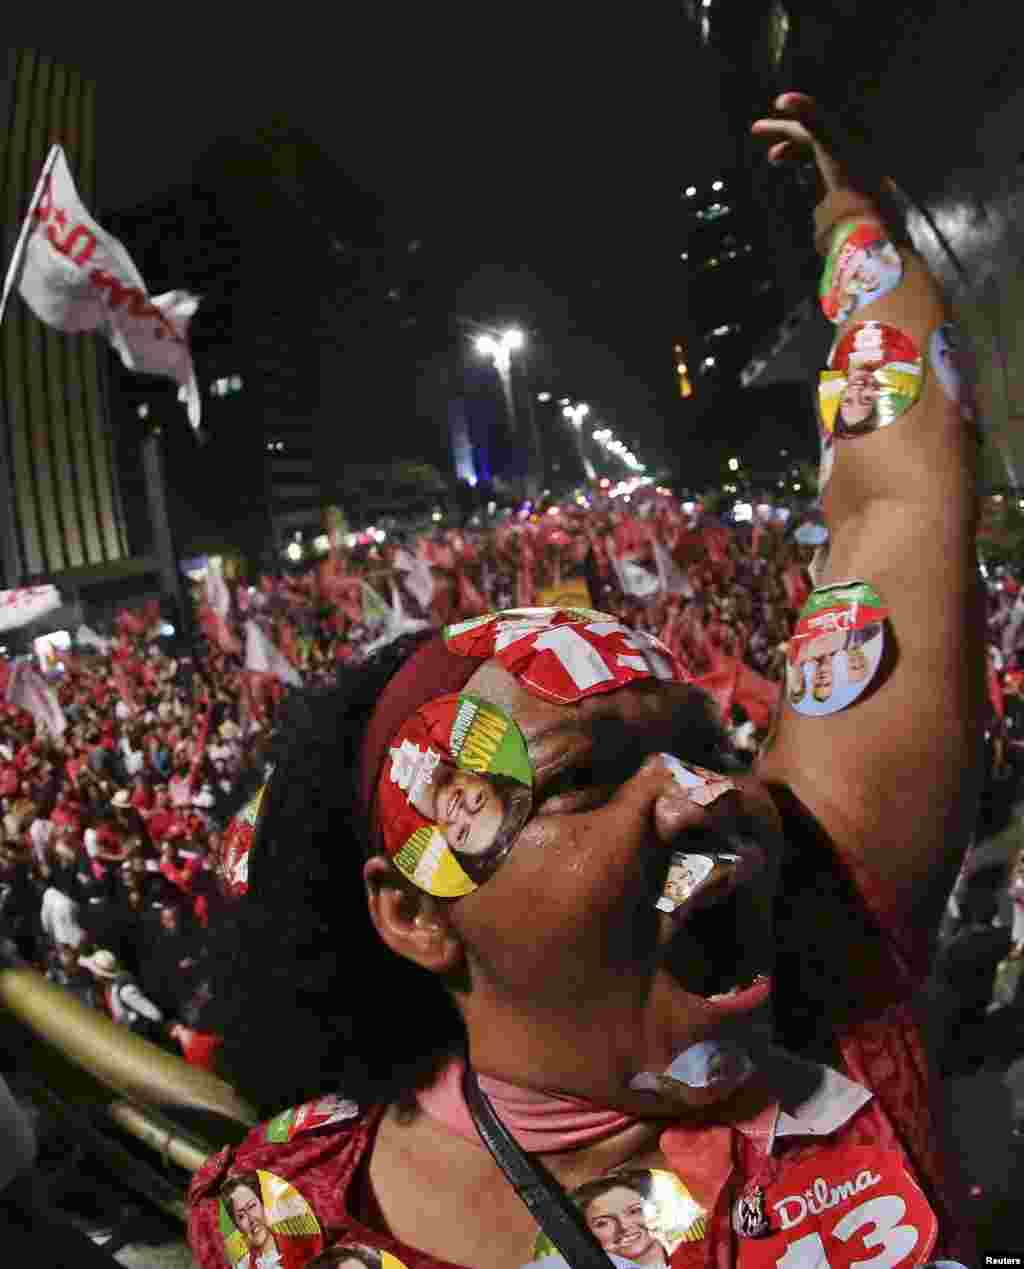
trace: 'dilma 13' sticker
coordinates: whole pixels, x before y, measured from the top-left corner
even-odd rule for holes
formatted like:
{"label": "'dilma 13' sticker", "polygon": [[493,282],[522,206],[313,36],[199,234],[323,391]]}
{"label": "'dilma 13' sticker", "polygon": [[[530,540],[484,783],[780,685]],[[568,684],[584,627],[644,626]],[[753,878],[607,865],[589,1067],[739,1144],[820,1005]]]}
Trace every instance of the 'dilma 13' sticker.
{"label": "'dilma 13' sticker", "polygon": [[860,697],[877,672],[884,646],[884,625],[888,612],[874,588],[863,582],[855,581],[827,587],[813,592],[801,613],[787,652],[787,699],[796,712],[812,717],[833,714],[847,707]]}

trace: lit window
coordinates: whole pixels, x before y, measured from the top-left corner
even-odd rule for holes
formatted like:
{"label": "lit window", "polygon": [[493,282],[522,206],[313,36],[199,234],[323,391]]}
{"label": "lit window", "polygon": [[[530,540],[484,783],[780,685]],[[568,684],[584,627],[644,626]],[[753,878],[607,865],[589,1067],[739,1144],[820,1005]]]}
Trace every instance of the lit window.
{"label": "lit window", "polygon": [[149,411],[149,407],[147,403],[142,403],[137,408],[137,414],[140,419],[144,419],[148,417]]}
{"label": "lit window", "polygon": [[684,262],[688,261],[689,257],[688,252],[682,252],[680,255],[680,260]]}
{"label": "lit window", "polygon": [[242,390],[243,382],[241,376],[237,375],[232,375],[229,382],[230,390],[236,392]]}

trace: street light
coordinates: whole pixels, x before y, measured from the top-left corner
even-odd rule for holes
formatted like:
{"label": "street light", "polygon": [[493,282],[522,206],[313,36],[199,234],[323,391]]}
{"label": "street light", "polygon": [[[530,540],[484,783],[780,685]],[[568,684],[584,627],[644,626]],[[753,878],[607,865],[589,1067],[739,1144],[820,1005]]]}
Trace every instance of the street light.
{"label": "street light", "polygon": [[588,403],[582,402],[575,405],[565,404],[562,410],[563,415],[572,425],[579,457],[587,479],[592,482],[596,479],[596,471],[592,463],[584,452],[581,429],[583,421],[591,412]]}
{"label": "street light", "polygon": [[[511,328],[499,334],[483,333],[473,342],[477,353],[492,360],[500,380],[506,405],[510,429],[515,436],[519,432],[515,402],[511,379],[511,354],[525,347],[525,335],[521,329]],[[540,441],[533,412],[532,395],[528,395],[527,399],[529,407],[531,424],[531,471],[528,494],[535,498],[540,487],[543,469]]]}

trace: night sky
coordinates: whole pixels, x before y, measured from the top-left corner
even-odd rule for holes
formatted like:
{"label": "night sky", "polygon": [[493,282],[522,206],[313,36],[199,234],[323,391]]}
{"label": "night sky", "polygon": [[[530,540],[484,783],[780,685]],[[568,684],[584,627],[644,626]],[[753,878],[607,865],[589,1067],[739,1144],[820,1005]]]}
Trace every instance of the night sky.
{"label": "night sky", "polygon": [[663,449],[679,419],[671,363],[671,339],[681,303],[678,268],[679,190],[686,183],[708,184],[734,152],[719,106],[714,73],[675,6],[658,6],[658,21],[644,21],[642,9],[613,20],[598,5],[440,6],[376,6],[377,18],[352,17],[357,6],[337,6],[331,21],[322,7],[299,2],[256,19],[250,7],[229,18],[211,4],[137,7],[137,24],[115,26],[87,5],[54,15],[20,6],[4,20],[8,43],[37,49],[94,77],[99,86],[97,215],[130,206],[189,176],[191,160],[219,135],[246,135],[277,114],[306,130],[358,184],[382,198],[387,218],[434,245],[452,265],[457,311],[481,318],[507,318],[538,332],[556,389],[593,401],[624,438]]}

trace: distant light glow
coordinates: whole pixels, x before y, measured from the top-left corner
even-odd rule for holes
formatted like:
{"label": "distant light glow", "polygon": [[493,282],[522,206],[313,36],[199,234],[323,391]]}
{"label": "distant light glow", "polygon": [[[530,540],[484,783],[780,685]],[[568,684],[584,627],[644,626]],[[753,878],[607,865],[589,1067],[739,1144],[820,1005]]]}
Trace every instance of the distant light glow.
{"label": "distant light glow", "polygon": [[735,472],[739,470],[740,464],[738,459],[732,456],[728,461],[728,466],[731,471]]}
{"label": "distant light glow", "polygon": [[299,561],[302,557],[303,549],[300,543],[296,542],[292,542],[288,546],[285,553],[288,558],[293,561]]}
{"label": "distant light glow", "polygon": [[515,351],[519,350],[525,345],[525,337],[522,331],[516,328],[505,331],[502,341],[508,349]]}
{"label": "distant light glow", "polygon": [[330,544],[329,538],[327,534],[320,534],[314,538],[313,543],[314,549],[321,554],[325,553],[329,550]]}
{"label": "distant light glow", "polygon": [[697,191],[696,187],[691,185],[686,188],[685,193],[687,197],[693,197],[696,195]]}
{"label": "distant light glow", "polygon": [[547,391],[538,393],[537,399],[539,402],[544,403],[550,402],[552,398],[552,394]]}
{"label": "distant light glow", "polygon": [[161,636],[169,638],[175,636],[176,630],[174,626],[168,623],[163,623],[160,628],[160,632]]}
{"label": "distant light glow", "polygon": [[752,507],[750,503],[738,502],[734,504],[733,512],[734,518],[738,522],[749,522],[752,518]]}

